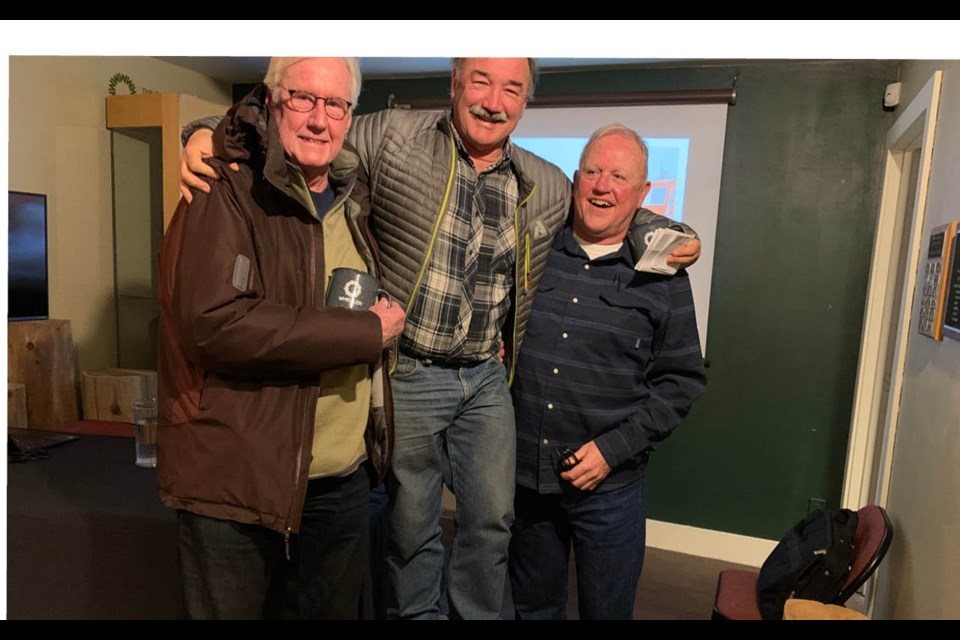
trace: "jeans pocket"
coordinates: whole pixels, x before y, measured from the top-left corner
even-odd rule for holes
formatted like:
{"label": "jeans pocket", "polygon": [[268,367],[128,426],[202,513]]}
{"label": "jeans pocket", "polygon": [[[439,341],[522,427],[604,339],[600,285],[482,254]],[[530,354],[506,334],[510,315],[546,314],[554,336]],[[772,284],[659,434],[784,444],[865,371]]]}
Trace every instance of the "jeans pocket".
{"label": "jeans pocket", "polygon": [[419,371],[422,367],[421,361],[417,359],[402,355],[398,355],[396,364],[391,374],[391,378],[396,379],[402,379],[411,377]]}

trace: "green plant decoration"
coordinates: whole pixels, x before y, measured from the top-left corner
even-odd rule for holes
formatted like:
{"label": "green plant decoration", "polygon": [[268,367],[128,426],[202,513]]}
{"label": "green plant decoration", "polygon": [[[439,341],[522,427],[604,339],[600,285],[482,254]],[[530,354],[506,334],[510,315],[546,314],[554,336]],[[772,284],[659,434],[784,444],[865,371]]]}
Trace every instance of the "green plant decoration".
{"label": "green plant decoration", "polygon": [[121,73],[116,73],[109,79],[108,90],[109,95],[114,96],[116,95],[116,86],[121,83],[127,87],[131,95],[136,94],[136,86],[128,75]]}

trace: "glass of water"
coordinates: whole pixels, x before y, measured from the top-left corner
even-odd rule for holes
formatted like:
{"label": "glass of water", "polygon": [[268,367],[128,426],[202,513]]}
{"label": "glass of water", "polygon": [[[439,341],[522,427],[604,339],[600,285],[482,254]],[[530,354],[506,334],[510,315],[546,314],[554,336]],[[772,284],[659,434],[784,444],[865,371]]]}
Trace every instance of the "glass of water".
{"label": "glass of water", "polygon": [[157,403],[155,399],[134,401],[135,433],[136,465],[142,467],[156,468]]}

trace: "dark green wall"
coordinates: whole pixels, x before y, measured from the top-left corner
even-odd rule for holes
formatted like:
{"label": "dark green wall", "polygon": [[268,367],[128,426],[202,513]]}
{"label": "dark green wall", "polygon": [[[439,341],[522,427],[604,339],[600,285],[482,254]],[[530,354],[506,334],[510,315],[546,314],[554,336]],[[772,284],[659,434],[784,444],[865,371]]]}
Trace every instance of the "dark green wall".
{"label": "dark green wall", "polygon": [[[709,328],[709,387],[682,428],[653,456],[649,477],[649,516],[654,519],[773,539],[806,514],[810,497],[825,499],[829,507],[839,506],[872,242],[882,176],[883,138],[894,117],[881,109],[884,86],[897,79],[896,61],[750,61],[737,66],[675,67],[543,74],[537,95],[726,87],[739,69],[738,98],[728,115]],[[391,92],[399,99],[449,95],[449,78],[366,81],[358,113],[383,109]]]}
{"label": "dark green wall", "polygon": [[709,390],[693,416],[655,461],[651,474],[651,516],[664,520],[776,539],[807,511],[810,498],[824,498],[830,507],[839,507],[871,251],[882,177],[883,139],[894,117],[881,109],[884,85],[896,79],[896,64],[888,62],[756,64],[743,68],[739,81],[737,106],[729,109],[710,317]]}

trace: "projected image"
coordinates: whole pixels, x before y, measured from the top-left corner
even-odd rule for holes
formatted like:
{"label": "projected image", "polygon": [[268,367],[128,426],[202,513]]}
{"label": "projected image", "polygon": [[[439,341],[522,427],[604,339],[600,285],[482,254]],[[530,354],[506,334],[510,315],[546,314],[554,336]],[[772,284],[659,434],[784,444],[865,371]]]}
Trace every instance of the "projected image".
{"label": "projected image", "polygon": [[[679,221],[683,220],[684,193],[686,184],[689,144],[689,138],[644,138],[649,148],[648,171],[648,178],[651,182],[651,189],[643,205],[652,211]],[[513,137],[513,142],[519,146],[554,163],[564,171],[571,180],[578,167],[580,155],[589,138],[541,137]]]}
{"label": "projected image", "polygon": [[689,104],[685,105],[656,105],[528,108],[511,138],[516,144],[556,164],[572,179],[582,150],[593,131],[611,123],[620,123],[643,135],[650,148],[648,178],[651,182],[651,190],[644,203],[645,207],[691,226],[697,231],[702,245],[700,261],[688,272],[694,295],[701,345],[706,353],[711,288],[727,109],[725,104]]}

